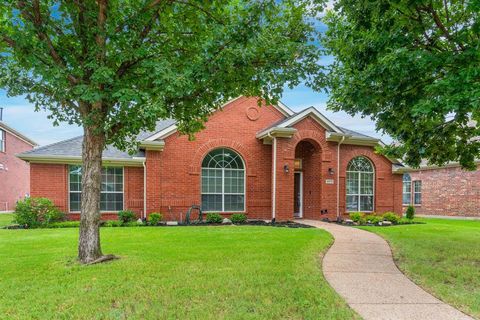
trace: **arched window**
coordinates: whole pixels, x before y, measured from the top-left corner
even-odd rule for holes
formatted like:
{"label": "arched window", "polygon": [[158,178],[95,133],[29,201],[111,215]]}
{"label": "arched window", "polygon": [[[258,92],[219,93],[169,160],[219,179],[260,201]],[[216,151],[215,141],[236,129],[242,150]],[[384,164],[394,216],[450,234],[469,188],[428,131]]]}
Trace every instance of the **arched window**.
{"label": "arched window", "polygon": [[202,210],[209,212],[241,212],[245,210],[245,170],[242,158],[235,152],[229,149],[223,148],[213,150],[207,154],[202,163],[201,189],[202,197]]}
{"label": "arched window", "polygon": [[411,204],[412,196],[412,190],[411,186],[412,186],[411,178],[410,174],[406,173],[404,174],[403,175],[403,193],[402,202],[404,205],[408,205]]}
{"label": "arched window", "polygon": [[360,211],[365,212],[374,210],[374,169],[372,163],[366,157],[356,157],[350,161],[347,167],[346,186],[346,193],[347,211]]}

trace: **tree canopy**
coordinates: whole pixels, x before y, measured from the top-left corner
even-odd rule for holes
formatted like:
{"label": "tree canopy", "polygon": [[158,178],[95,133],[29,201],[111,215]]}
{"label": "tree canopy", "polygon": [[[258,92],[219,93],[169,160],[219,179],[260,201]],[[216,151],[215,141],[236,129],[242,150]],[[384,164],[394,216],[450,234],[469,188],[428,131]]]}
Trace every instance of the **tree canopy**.
{"label": "tree canopy", "polygon": [[124,149],[141,129],[152,129],[158,119],[170,117],[178,120],[180,129],[186,133],[193,133],[199,130],[210,112],[229,99],[241,95],[260,96],[276,102],[285,85],[294,86],[303,80],[308,81],[317,71],[318,50],[313,43],[316,34],[311,22],[320,8],[319,1],[283,1],[211,0],[207,1],[177,0],[164,1],[156,0],[79,1],[75,0],[16,1],[6,0],[0,8],[0,86],[7,89],[9,95],[26,95],[36,107],[51,110],[54,122],[64,121],[81,125],[94,124],[107,135],[107,142]]}
{"label": "tree canopy", "polygon": [[335,62],[331,67],[329,79],[331,90],[330,106],[335,110],[343,110],[350,114],[361,114],[375,119],[377,128],[392,136],[398,143],[382,150],[390,156],[404,159],[407,164],[417,167],[424,158],[431,164],[442,165],[451,161],[458,161],[465,168],[476,169],[475,160],[480,158],[480,1],[412,0],[393,1],[389,0],[359,1],[355,0],[338,0],[333,11],[328,13],[324,20],[329,28],[323,40],[327,51],[335,56]]}

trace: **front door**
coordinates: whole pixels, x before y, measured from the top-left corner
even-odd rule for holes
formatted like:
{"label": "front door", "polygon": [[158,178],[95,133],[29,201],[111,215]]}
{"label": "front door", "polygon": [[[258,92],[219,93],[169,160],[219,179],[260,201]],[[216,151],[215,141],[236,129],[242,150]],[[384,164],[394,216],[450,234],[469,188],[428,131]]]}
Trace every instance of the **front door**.
{"label": "front door", "polygon": [[302,172],[295,172],[294,175],[294,217],[297,218],[302,218],[303,216],[302,208],[303,196],[303,181]]}

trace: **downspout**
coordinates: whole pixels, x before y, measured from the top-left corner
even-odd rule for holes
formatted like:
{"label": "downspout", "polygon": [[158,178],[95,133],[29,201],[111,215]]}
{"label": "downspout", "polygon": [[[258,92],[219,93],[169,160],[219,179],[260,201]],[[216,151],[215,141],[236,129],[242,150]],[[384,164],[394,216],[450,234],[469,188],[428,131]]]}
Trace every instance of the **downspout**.
{"label": "downspout", "polygon": [[277,144],[276,137],[272,137],[271,133],[269,131],[268,136],[269,137],[273,139],[273,145],[272,143],[273,149],[273,165],[272,184],[272,220],[276,220],[276,176],[277,148]]}
{"label": "downspout", "polygon": [[144,182],[143,188],[144,190],[143,194],[144,212],[144,218],[146,221],[147,217],[147,213],[146,210],[147,206],[146,199],[146,175],[146,158],[143,162],[144,173],[143,184]]}
{"label": "downspout", "polygon": [[341,220],[340,219],[340,202],[339,204],[340,198],[340,145],[344,142],[345,138],[345,136],[342,136],[342,139],[338,142],[337,151],[337,198],[337,221]]}

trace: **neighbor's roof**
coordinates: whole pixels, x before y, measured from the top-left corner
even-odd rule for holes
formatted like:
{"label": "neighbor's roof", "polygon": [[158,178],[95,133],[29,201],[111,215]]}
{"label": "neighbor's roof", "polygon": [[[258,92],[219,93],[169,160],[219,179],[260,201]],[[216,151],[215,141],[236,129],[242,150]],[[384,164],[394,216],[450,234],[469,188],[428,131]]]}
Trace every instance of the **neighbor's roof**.
{"label": "neighbor's roof", "polygon": [[37,143],[19,132],[6,124],[5,122],[0,121],[0,128],[10,133],[15,136],[34,147],[39,145]]}

